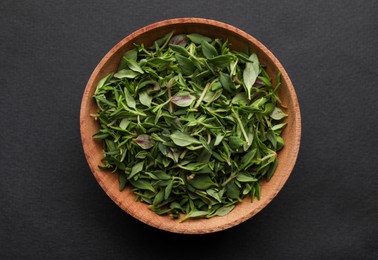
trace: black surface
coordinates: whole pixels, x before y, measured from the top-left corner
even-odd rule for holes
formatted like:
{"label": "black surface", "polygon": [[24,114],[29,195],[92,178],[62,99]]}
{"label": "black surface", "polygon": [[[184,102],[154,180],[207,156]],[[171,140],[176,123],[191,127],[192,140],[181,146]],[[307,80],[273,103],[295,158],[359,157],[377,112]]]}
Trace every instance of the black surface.
{"label": "black surface", "polygon": [[[258,259],[378,259],[378,59],[378,1],[184,1],[2,1],[0,3],[1,58],[0,117],[0,245],[0,259]],[[175,17],[202,17],[222,21],[238,27],[254,36],[269,48],[283,64],[293,81],[300,103],[303,127],[301,148],[296,166],[284,189],[264,210],[247,222],[226,231],[200,236],[172,234],[149,227],[126,214],[111,201],[96,182],[84,158],[79,131],[79,113],[81,98],[87,81],[94,68],[107,51],[120,40],[137,29],[154,22]]]}

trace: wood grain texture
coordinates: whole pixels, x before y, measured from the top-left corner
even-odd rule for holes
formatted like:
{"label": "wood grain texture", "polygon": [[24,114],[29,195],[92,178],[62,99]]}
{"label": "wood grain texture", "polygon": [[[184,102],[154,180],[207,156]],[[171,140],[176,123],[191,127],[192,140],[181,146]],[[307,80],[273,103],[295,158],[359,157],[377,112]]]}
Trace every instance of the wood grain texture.
{"label": "wood grain texture", "polygon": [[[261,210],[274,198],[284,185],[291,173],[296,161],[300,145],[301,131],[301,121],[299,105],[293,85],[286,71],[274,55],[260,42],[245,32],[230,25],[211,20],[198,18],[178,18],[163,21],[149,25],[131,34],[122,40],[111,49],[100,62],[94,70],[88,82],[83,95],[80,114],[80,128],[83,147],[88,164],[95,178],[110,198],[125,211],[135,218],[151,226],[164,230],[177,233],[194,234],[202,234],[215,232],[227,229],[237,225],[252,217]],[[258,55],[260,62],[268,67],[268,72],[274,80],[278,72],[282,73],[282,83],[279,94],[283,104],[287,107],[286,112],[289,116],[285,119],[288,124],[282,135],[286,143],[285,147],[278,153],[279,164],[274,175],[270,181],[262,184],[260,201],[255,199],[252,204],[249,197],[245,198],[231,213],[223,217],[214,217],[210,219],[190,219],[182,223],[167,216],[160,216],[149,210],[146,204],[134,201],[134,196],[131,189],[127,188],[120,193],[117,175],[105,173],[98,168],[102,158],[102,143],[92,139],[92,135],[98,131],[99,125],[89,114],[97,112],[97,107],[92,98],[98,81],[109,73],[115,71],[124,52],[133,47],[133,43],[143,43],[147,46],[171,31],[178,33],[198,33],[206,35],[212,38],[228,39],[233,49],[240,50],[246,45]]]}

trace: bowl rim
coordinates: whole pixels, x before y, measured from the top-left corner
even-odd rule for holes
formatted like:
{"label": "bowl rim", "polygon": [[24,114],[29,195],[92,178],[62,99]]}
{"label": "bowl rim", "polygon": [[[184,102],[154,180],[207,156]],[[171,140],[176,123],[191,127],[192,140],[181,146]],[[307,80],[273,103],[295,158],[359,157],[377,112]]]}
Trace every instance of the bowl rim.
{"label": "bowl rim", "polygon": [[[296,93],[292,83],[286,71],[278,59],[274,56],[272,52],[259,41],[251,35],[240,29],[231,25],[219,21],[203,18],[174,18],[153,23],[143,27],[133,32],[124,38],[108,51],[104,57],[102,58],[93,71],[88,81],[83,94],[80,110],[80,131],[83,148],[86,159],[92,173],[99,184],[108,196],[123,210],[136,219],[146,224],[159,229],[175,233],[192,234],[203,234],[221,231],[235,226],[249,219],[260,211],[269,204],[282,188],[291,174],[296,162],[299,152],[301,137],[301,118],[299,105]],[[96,78],[107,61],[128,42],[146,33],[159,27],[179,25],[187,23],[220,27],[226,30],[231,31],[250,42],[262,51],[274,64],[281,73],[282,77],[286,80],[288,92],[295,111],[295,129],[296,133],[293,140],[294,144],[289,152],[289,161],[285,163],[286,167],[285,170],[286,174],[282,177],[276,186],[276,190],[262,201],[258,201],[259,205],[252,211],[230,222],[214,227],[209,227],[204,225],[199,228],[187,228],[187,225],[183,225],[181,229],[179,225],[172,226],[171,223],[166,225],[144,217],[129,208],[124,204],[117,200],[116,195],[110,193],[110,190],[100,177],[98,167],[92,163],[90,153],[86,146],[87,137],[85,135],[86,120],[88,120],[88,115],[85,108],[87,107],[91,99],[89,94],[94,84],[97,85],[95,81]]]}

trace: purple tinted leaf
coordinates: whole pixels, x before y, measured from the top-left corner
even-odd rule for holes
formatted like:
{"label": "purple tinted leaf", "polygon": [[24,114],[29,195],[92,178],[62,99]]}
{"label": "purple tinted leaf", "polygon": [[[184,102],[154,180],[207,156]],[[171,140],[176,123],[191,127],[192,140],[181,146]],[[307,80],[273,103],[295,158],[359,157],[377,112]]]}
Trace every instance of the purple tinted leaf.
{"label": "purple tinted leaf", "polygon": [[170,41],[170,44],[178,45],[183,46],[185,46],[188,42],[185,35],[181,34],[179,35],[173,36]]}
{"label": "purple tinted leaf", "polygon": [[188,92],[177,92],[172,98],[171,102],[178,106],[183,107],[185,107],[190,106],[195,99],[195,97]]}
{"label": "purple tinted leaf", "polygon": [[153,147],[155,143],[154,140],[152,140],[150,136],[145,134],[141,134],[143,135],[140,135],[136,138],[132,140],[139,145],[142,149],[149,149]]}

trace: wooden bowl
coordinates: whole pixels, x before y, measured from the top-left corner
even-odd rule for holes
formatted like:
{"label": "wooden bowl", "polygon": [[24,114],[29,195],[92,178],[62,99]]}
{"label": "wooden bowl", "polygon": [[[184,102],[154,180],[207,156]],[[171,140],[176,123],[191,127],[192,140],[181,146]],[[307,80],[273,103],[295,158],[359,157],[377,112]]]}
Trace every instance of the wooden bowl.
{"label": "wooden bowl", "polygon": [[[281,189],[290,175],[295,163],[300,145],[301,125],[300,111],[295,91],[287,73],[275,56],[262,44],[247,33],[227,24],[211,20],[195,18],[179,18],[158,22],[140,29],[123,39],[110,50],[95,68],[88,82],[83,95],[80,116],[80,126],[83,148],[90,168],[99,184],[113,201],[129,214],[139,220],[151,226],[164,230],[177,233],[198,234],[210,233],[227,229],[237,225],[252,217],[266,206],[277,194]],[[97,107],[92,98],[98,81],[109,73],[115,71],[124,52],[132,48],[134,43],[142,43],[146,46],[150,46],[153,42],[171,31],[178,33],[199,33],[214,38],[228,39],[234,50],[241,50],[246,45],[257,54],[261,63],[267,65],[269,75],[274,79],[278,72],[282,73],[282,83],[279,94],[288,114],[286,121],[288,123],[282,135],[286,143],[285,147],[278,154],[279,163],[275,173],[271,180],[262,184],[260,200],[255,199],[252,204],[248,196],[230,213],[223,217],[215,217],[208,219],[190,219],[182,223],[167,216],[160,216],[149,210],[146,204],[134,201],[134,195],[129,187],[120,192],[117,175],[103,172],[98,167],[103,157],[101,142],[92,139],[92,135],[98,131],[100,125],[89,115],[97,111]]]}

